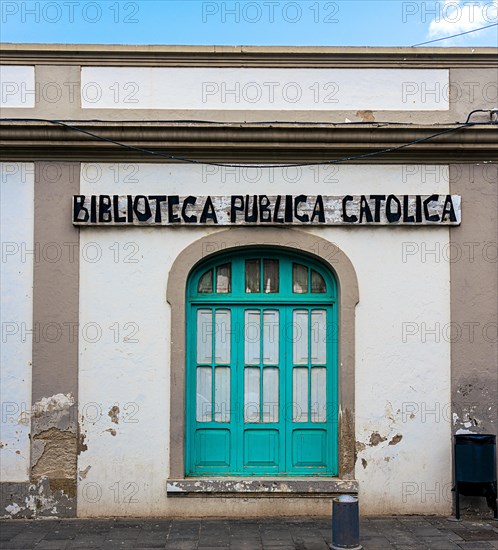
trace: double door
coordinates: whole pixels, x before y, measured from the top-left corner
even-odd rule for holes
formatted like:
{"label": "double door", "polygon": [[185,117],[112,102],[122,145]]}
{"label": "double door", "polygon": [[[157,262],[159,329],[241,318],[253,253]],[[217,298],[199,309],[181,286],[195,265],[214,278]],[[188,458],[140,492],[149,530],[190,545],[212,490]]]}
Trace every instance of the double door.
{"label": "double door", "polygon": [[245,303],[229,304],[192,303],[187,328],[188,349],[187,374],[187,395],[186,474],[194,476],[224,475],[229,476],[281,476],[334,475],[337,470],[337,421],[336,336],[333,323],[333,306],[320,303],[277,303],[262,300]]}

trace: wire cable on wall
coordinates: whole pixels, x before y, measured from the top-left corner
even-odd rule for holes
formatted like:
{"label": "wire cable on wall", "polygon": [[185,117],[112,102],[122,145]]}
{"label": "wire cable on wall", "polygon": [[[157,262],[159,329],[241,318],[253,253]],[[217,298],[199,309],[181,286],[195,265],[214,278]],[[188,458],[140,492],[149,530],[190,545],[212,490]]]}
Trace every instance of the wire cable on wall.
{"label": "wire cable on wall", "polygon": [[421,143],[426,142],[440,136],[459,131],[465,128],[480,125],[484,125],[497,124],[494,122],[478,123],[468,122],[473,112],[490,112],[487,110],[478,110],[470,113],[466,123],[436,133],[429,136],[408,142],[397,146],[358,155],[322,161],[301,163],[268,164],[234,163],[211,162],[182,157],[160,152],[123,143],[94,133],[72,125],[60,120],[25,118],[1,118],[0,122],[45,122],[64,127],[76,132],[84,134],[104,142],[111,143],[120,147],[135,151],[186,163],[232,168],[284,168],[329,165],[367,158],[399,150]]}

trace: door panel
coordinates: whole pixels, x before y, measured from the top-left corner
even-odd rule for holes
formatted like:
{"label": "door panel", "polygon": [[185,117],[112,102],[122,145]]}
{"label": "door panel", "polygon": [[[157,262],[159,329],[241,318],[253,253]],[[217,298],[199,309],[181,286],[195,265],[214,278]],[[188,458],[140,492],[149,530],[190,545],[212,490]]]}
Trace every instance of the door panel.
{"label": "door panel", "polygon": [[286,397],[292,404],[292,420],[286,424],[287,450],[286,454],[287,470],[297,475],[313,475],[336,471],[335,453],[335,444],[336,430],[332,429],[332,419],[327,417],[327,407],[334,393],[330,389],[332,379],[332,341],[327,331],[330,327],[331,307],[308,307],[304,308],[287,307],[287,317],[292,319],[293,332],[292,354],[285,369],[292,370],[292,382],[288,385]]}
{"label": "door panel", "polygon": [[195,446],[196,453],[195,458],[196,465],[199,470],[206,469],[209,473],[214,467],[216,470],[228,472],[231,464],[231,435],[229,430],[223,429],[201,429],[196,431]]}
{"label": "door panel", "polygon": [[[244,369],[243,386],[245,411],[242,429],[243,449],[243,471],[248,475],[264,475],[268,473],[274,474],[281,471],[285,462],[285,444],[283,424],[280,419],[279,408],[282,393],[281,382],[279,373],[281,352],[280,347],[280,311],[276,309],[242,307],[244,323],[244,351],[240,354],[244,359]],[[266,288],[273,288],[269,282]]]}
{"label": "door panel", "polygon": [[308,470],[312,468],[321,468],[325,469],[327,466],[327,443],[328,445],[327,431],[323,429],[315,430],[305,430],[298,429],[293,430],[292,441],[292,469],[298,469],[307,468]]}
{"label": "door panel", "polygon": [[246,429],[244,435],[244,466],[248,469],[260,469],[278,471],[280,463],[279,443],[280,439],[278,430],[257,429]]}

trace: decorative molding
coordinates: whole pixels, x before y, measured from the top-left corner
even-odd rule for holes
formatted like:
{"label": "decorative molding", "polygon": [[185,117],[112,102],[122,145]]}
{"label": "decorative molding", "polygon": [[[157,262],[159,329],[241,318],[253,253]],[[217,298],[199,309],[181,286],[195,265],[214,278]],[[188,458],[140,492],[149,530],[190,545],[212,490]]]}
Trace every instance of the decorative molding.
{"label": "decorative molding", "polygon": [[453,68],[460,67],[475,68],[498,67],[497,48],[418,48],[402,47],[398,48],[378,47],[292,47],[258,46],[154,46],[98,45],[32,44],[2,44],[0,51],[3,64],[34,64],[94,66],[172,66],[199,67],[203,66],[220,67],[309,67],[329,68],[336,67],[415,68]]}
{"label": "decorative molding", "polygon": [[[454,125],[385,125],[341,124],[337,125],[315,124],[245,124],[146,122],[106,122],[74,121],[75,126],[103,137],[136,147],[149,149],[173,156],[216,162],[276,163],[285,162],[291,163],[321,161],[365,154],[406,144],[454,127]],[[5,160],[41,160],[114,161],[171,162],[168,158],[135,151],[109,143],[70,129],[44,122],[15,122],[1,122],[0,153]],[[455,131],[415,145],[380,155],[358,159],[353,162],[380,163],[426,162],[435,163],[487,161],[498,157],[497,125],[478,125]]]}

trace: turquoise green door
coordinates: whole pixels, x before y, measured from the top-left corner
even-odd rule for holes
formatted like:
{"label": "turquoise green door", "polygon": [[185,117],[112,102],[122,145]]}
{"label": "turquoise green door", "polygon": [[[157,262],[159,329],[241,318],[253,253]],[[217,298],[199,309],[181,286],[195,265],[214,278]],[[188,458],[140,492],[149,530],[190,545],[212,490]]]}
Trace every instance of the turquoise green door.
{"label": "turquoise green door", "polygon": [[186,475],[197,476],[284,476],[335,475],[337,471],[337,346],[336,287],[334,278],[323,266],[307,257],[266,250],[231,255],[203,264],[192,273],[188,283],[186,402]]}

